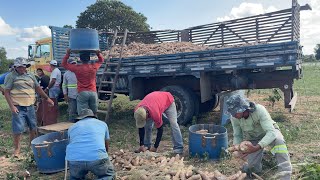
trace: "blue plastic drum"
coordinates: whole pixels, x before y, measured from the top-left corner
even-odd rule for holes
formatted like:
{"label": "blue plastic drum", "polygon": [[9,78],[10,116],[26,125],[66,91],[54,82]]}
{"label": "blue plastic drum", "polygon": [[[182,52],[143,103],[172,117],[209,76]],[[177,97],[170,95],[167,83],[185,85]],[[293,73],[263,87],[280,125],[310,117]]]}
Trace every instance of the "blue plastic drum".
{"label": "blue plastic drum", "polygon": [[32,140],[31,144],[34,156],[37,166],[39,172],[44,173],[53,173],[61,171],[63,171],[65,167],[65,163],[66,147],[68,143],[68,138],[67,131],[63,131],[65,132],[54,132],[43,135],[36,138]]}
{"label": "blue plastic drum", "polygon": [[198,125],[193,125],[189,127],[189,153],[191,156],[208,157],[209,159],[218,160],[220,159],[220,155],[228,146],[228,140],[227,129],[222,126],[220,126],[212,124],[196,124]]}
{"label": "blue plastic drum", "polygon": [[99,50],[99,40],[98,31],[93,29],[82,28],[78,28],[76,29],[71,29],[70,34],[69,48],[70,48],[72,52],[77,53],[85,51],[93,52],[97,50]]}

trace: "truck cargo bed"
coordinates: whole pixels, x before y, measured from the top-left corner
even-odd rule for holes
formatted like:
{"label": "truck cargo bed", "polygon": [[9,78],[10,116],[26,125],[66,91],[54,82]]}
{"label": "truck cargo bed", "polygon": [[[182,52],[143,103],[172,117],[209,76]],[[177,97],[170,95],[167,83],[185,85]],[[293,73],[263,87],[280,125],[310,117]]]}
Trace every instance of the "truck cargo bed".
{"label": "truck cargo bed", "polygon": [[[300,56],[301,58],[301,48],[298,42],[294,41],[289,42],[268,44],[260,44],[247,46],[218,49],[214,49],[206,51],[202,51],[183,53],[169,54],[165,55],[147,56],[131,57],[123,58],[121,67],[120,74],[128,74],[132,75],[139,74],[148,74],[156,73],[160,74],[175,73],[184,73],[202,71],[215,71],[224,70],[247,69],[260,69],[270,67],[294,66],[301,63]],[[115,58],[110,61],[117,61],[117,59]]]}

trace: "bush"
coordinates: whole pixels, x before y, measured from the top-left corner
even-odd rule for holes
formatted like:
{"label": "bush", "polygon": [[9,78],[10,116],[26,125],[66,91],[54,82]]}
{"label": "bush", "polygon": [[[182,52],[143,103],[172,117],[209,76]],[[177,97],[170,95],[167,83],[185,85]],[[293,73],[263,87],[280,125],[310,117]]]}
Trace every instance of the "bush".
{"label": "bush", "polygon": [[11,60],[4,59],[0,61],[0,74],[4,73],[8,71],[9,67],[10,64],[14,62]]}

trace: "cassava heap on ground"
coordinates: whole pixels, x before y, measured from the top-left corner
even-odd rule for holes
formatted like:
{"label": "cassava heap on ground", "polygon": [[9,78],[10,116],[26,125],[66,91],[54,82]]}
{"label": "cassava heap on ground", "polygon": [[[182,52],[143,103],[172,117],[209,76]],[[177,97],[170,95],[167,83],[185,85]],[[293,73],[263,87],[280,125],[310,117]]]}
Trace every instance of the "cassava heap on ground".
{"label": "cassava heap on ground", "polygon": [[147,151],[143,153],[133,153],[129,151],[125,151],[121,150],[110,155],[111,160],[117,170],[118,177],[122,180],[139,179],[144,180],[151,179],[184,180],[244,180],[247,174],[240,171],[232,175],[228,176],[221,173],[217,170],[209,172],[207,171],[203,171],[194,167],[191,165],[185,165],[184,161],[184,157],[180,157],[179,153],[176,156],[170,157],[160,153],[156,153]]}

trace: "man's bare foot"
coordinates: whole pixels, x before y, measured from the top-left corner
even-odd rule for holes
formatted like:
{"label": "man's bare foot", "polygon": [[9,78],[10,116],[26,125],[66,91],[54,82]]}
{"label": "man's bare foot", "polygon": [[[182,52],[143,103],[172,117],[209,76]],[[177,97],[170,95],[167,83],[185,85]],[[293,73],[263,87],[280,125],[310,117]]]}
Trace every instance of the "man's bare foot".
{"label": "man's bare foot", "polygon": [[20,151],[19,150],[15,150],[13,154],[14,159],[15,158],[19,158],[20,156]]}

